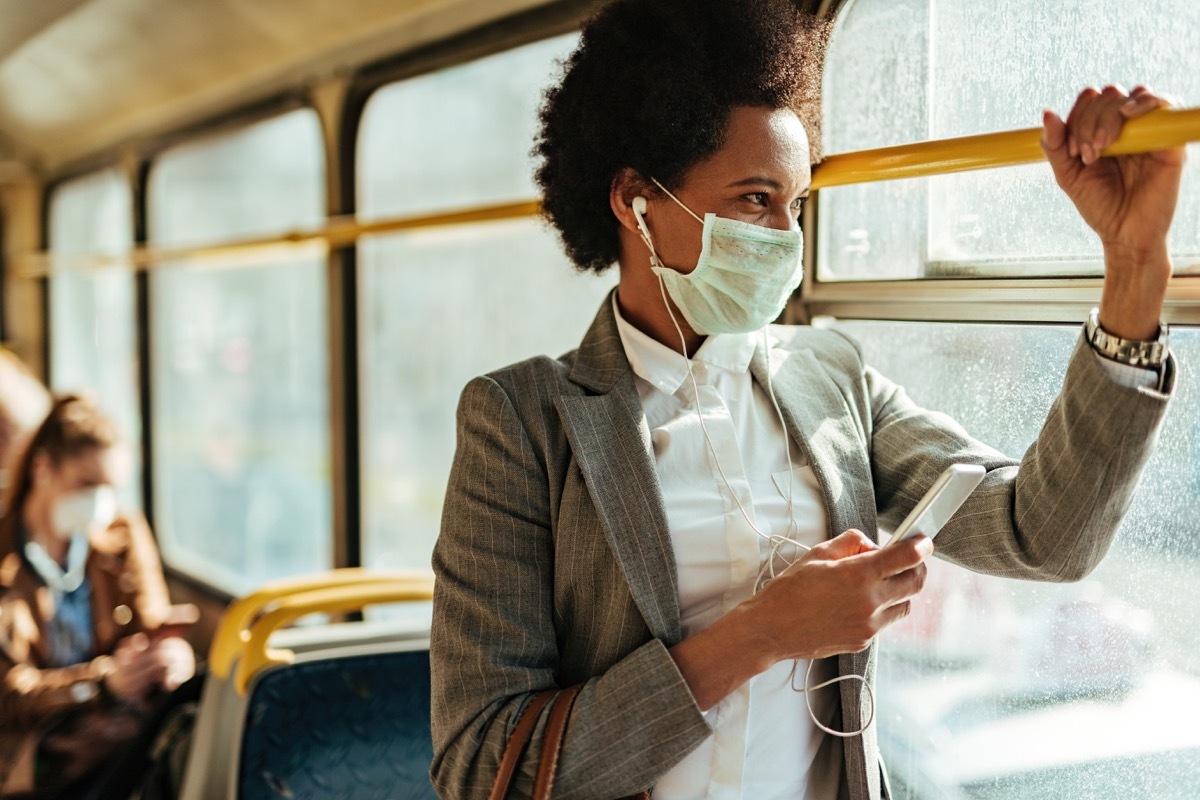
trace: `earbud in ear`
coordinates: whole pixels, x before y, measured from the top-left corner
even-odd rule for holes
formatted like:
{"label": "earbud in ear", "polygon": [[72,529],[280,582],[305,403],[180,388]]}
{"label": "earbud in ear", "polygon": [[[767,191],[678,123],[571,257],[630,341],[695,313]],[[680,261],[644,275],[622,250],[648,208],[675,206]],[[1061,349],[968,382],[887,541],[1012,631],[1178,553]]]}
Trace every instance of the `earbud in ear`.
{"label": "earbud in ear", "polygon": [[644,219],[647,208],[647,199],[643,196],[636,196],[631,203],[631,207],[634,213],[635,221],[643,239],[653,254],[653,247],[650,233]]}

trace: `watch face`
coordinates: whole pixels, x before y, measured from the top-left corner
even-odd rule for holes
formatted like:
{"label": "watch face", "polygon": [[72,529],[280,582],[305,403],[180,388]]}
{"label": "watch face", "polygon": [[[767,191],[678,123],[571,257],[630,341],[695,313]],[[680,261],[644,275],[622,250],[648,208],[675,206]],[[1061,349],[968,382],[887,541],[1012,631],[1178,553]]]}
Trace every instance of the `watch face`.
{"label": "watch face", "polygon": [[98,695],[98,688],[91,682],[84,682],[77,682],[70,687],[70,692],[73,700],[78,703],[88,702]]}

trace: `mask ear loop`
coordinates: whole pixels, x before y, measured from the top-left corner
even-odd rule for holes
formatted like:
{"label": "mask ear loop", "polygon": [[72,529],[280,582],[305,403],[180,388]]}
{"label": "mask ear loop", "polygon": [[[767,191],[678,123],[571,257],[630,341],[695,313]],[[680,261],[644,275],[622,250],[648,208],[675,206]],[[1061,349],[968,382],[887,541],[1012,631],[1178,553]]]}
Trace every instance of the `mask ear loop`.
{"label": "mask ear loop", "polygon": [[655,178],[651,178],[652,182],[662,191],[702,225],[704,224],[704,219],[699,216],[689,207]]}

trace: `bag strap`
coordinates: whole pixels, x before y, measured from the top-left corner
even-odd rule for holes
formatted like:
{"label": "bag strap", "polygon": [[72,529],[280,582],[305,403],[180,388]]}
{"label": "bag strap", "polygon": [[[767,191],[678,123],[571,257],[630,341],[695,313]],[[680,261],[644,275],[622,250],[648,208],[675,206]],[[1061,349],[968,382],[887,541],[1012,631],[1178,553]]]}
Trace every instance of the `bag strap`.
{"label": "bag strap", "polygon": [[[552,689],[542,691],[529,703],[521,715],[505,747],[500,766],[488,800],[505,800],[513,777],[542,712],[548,703],[552,704],[543,739],[543,748],[538,767],[532,796],[533,800],[550,800],[567,721],[583,684],[579,684],[560,691]],[[650,800],[650,792],[644,790],[629,800]]]}
{"label": "bag strap", "polygon": [[552,706],[543,741],[543,746],[533,792],[533,800],[550,800],[552,790],[566,725],[570,712],[582,686],[578,684],[558,693]]}
{"label": "bag strap", "polygon": [[494,781],[489,800],[505,800],[513,776],[543,709],[557,694],[557,690],[549,689],[540,693],[529,703],[519,719],[505,747],[499,770]]}

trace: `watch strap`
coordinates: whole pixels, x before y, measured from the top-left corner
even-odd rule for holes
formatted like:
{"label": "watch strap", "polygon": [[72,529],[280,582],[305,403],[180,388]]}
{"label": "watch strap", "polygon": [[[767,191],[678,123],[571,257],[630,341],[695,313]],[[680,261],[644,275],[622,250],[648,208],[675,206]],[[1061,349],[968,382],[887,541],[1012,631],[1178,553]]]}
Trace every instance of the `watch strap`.
{"label": "watch strap", "polygon": [[1092,309],[1085,327],[1085,335],[1089,343],[1098,354],[1115,362],[1148,369],[1161,369],[1168,355],[1169,328],[1165,323],[1160,323],[1158,336],[1153,340],[1147,341],[1123,339],[1108,332],[1099,324],[1098,309]]}

